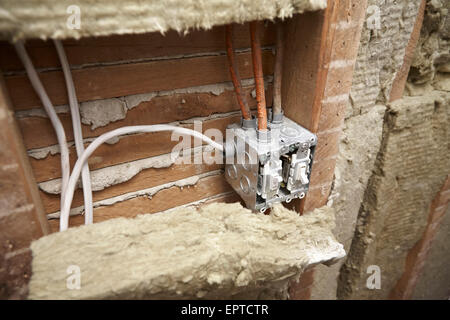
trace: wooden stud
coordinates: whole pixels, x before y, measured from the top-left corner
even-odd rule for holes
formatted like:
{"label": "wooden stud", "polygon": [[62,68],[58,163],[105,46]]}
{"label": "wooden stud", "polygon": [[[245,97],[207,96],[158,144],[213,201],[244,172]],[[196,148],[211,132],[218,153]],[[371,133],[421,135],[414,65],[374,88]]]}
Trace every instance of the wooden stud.
{"label": "wooden stud", "polygon": [[0,274],[0,298],[26,298],[26,286],[31,275],[30,270],[31,256],[28,248],[31,241],[49,233],[49,226],[45,216],[43,207],[20,134],[12,111],[11,104],[2,77],[0,73],[0,259],[3,265]]}
{"label": "wooden stud", "polygon": [[[184,36],[175,31],[170,31],[163,35],[157,32],[141,34],[118,35],[97,37],[82,38],[78,40],[72,39],[62,40],[70,65],[78,68],[100,64],[114,64],[134,62],[149,60],[166,60],[195,55],[216,54],[225,51],[224,39],[225,35],[224,26],[217,26],[209,30],[193,30]],[[61,67],[53,42],[53,41],[33,40],[26,41],[26,48],[36,68],[57,69]],[[14,72],[23,71],[23,66],[11,44],[5,41],[0,41],[0,69],[4,72]],[[250,47],[250,38],[248,32],[248,23],[235,25],[234,45],[236,49],[245,49]],[[264,47],[275,45],[275,29],[273,23],[269,23],[262,33],[261,42]]]}
{"label": "wooden stud", "polygon": [[[356,60],[362,27],[364,20],[367,1],[344,0],[328,1],[328,6],[326,10],[296,16],[287,23],[286,32],[284,70],[282,96],[283,105],[286,116],[318,135],[318,142],[315,165],[313,163],[310,190],[305,198],[291,202],[293,208],[302,213],[310,211],[326,204],[333,180],[333,176],[338,149],[339,137],[345,113],[345,108],[351,87],[354,65]],[[291,289],[291,297],[296,298],[310,298],[309,290],[296,286]]]}

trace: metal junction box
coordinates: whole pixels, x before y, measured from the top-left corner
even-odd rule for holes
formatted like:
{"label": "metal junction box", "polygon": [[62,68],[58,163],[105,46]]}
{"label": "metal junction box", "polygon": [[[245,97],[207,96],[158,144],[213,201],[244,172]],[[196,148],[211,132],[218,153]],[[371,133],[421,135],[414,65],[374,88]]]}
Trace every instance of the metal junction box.
{"label": "metal junction box", "polygon": [[226,150],[225,155],[226,159],[225,172],[226,180],[241,197],[250,209],[263,212],[276,202],[289,202],[295,198],[303,198],[308,190],[311,170],[317,138],[314,134],[284,116],[283,122],[277,124],[269,123],[268,138],[264,141],[259,139],[256,128],[244,128],[239,124],[232,124],[227,129]]}

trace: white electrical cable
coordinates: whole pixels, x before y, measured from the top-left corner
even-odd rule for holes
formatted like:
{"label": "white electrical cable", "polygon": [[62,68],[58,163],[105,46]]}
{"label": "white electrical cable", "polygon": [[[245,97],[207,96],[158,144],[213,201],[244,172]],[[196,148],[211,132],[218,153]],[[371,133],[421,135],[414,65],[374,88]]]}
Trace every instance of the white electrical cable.
{"label": "white electrical cable", "polygon": [[61,209],[64,202],[65,194],[69,179],[70,173],[69,153],[63,126],[43,86],[31,61],[26,51],[22,42],[18,41],[13,44],[26,70],[27,74],[34,89],[40,99],[56,133],[61,153],[61,168],[62,172],[61,193]]}
{"label": "white electrical cable", "polygon": [[128,126],[116,129],[100,136],[93,141],[92,142],[78,159],[73,168],[66,191],[60,215],[60,231],[65,231],[68,227],[70,209],[73,198],[75,187],[80,175],[81,169],[89,157],[100,145],[109,140],[118,136],[136,133],[145,133],[165,131],[173,131],[181,134],[190,135],[199,138],[216,149],[223,152],[224,149],[222,145],[216,142],[199,132],[190,129],[168,125],[143,125],[141,126]]}
{"label": "white electrical cable", "polygon": [[[84,151],[84,147],[83,140],[78,102],[72,77],[66,54],[60,40],[54,40],[54,42],[62,67],[65,79],[69,100],[70,109],[74,134],[74,137],[77,156],[80,157]],[[85,219],[85,224],[93,224],[93,207],[91,183],[89,168],[87,161],[82,168],[82,182],[84,199]]]}

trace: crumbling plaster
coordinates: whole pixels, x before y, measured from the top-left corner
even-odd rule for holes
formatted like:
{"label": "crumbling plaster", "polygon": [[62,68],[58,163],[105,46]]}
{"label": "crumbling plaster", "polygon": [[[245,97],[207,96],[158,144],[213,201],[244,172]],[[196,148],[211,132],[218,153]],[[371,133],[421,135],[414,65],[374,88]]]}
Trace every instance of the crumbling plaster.
{"label": "crumbling plaster", "polygon": [[[334,232],[337,238],[349,249],[354,235],[357,218],[368,182],[373,172],[375,161],[381,145],[384,119],[387,110],[386,103],[394,80],[398,71],[402,65],[406,47],[415,23],[420,1],[395,1],[369,0],[354,72],[353,79],[344,125],[339,144],[339,154],[336,164],[334,181],[328,204],[334,207],[337,212],[337,227]],[[343,260],[330,268],[323,266],[318,266],[315,271],[315,280],[311,295],[312,299],[336,299],[336,293],[340,268]]]}
{"label": "crumbling plaster", "polygon": [[[348,257],[340,271],[338,287],[338,298],[376,299],[387,298],[390,292],[403,272],[405,259],[408,252],[421,237],[426,226],[429,207],[450,169],[449,145],[450,137],[450,94],[448,86],[448,71],[446,67],[449,62],[448,27],[448,2],[432,0],[427,2],[423,28],[415,54],[404,97],[387,105],[381,144],[373,172],[365,191],[364,199],[360,206],[355,234]],[[381,271],[381,288],[377,290],[370,290],[365,286],[368,277],[367,268],[371,265],[378,265]]]}
{"label": "crumbling plaster", "polygon": [[[403,272],[405,259],[408,252],[421,237],[426,226],[430,203],[437,193],[450,169],[449,145],[450,137],[449,125],[450,121],[450,93],[434,91],[427,95],[412,97],[405,97],[390,104],[383,130],[383,139],[374,172],[370,179],[359,213],[356,231],[348,257],[341,270],[338,288],[338,298],[378,299],[387,297]],[[366,287],[367,269],[369,265],[378,265],[381,271],[381,289],[370,290]]]}
{"label": "crumbling plaster", "polygon": [[[336,227],[333,232],[348,252],[353,237],[360,204],[362,200],[368,181],[371,176],[377,153],[380,147],[383,122],[386,107],[382,105],[376,105],[366,113],[349,118],[345,121],[339,145],[340,150],[336,164],[334,184],[333,189],[329,197],[328,205],[336,209]],[[339,271],[344,259],[329,267],[322,265],[316,266],[315,271],[314,287],[311,295],[312,299],[336,299],[337,281]]]}
{"label": "crumbling plaster", "polygon": [[433,240],[431,249],[425,262],[423,272],[419,279],[411,299],[423,299],[450,300],[450,269],[447,264],[450,260],[450,207],[447,211],[434,240]]}
{"label": "crumbling plaster", "polygon": [[351,108],[348,109],[347,116],[365,113],[376,104],[387,104],[393,82],[403,63],[405,54],[405,50],[413,30],[421,0],[369,0],[368,2],[365,25],[362,31],[361,40],[353,78],[353,82],[350,96]]}

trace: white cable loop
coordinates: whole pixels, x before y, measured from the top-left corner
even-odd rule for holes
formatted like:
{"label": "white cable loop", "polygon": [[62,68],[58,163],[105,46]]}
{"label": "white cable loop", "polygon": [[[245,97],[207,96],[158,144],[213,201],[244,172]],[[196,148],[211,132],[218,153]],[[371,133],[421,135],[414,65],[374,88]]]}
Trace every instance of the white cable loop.
{"label": "white cable loop", "polygon": [[181,134],[193,136],[202,140],[216,149],[223,152],[223,146],[199,132],[190,129],[169,125],[143,125],[141,126],[127,126],[113,130],[102,135],[97,138],[89,145],[78,159],[73,168],[66,191],[62,208],[60,214],[60,231],[67,230],[68,226],[71,205],[76,185],[80,175],[81,170],[87,160],[100,145],[109,140],[118,136],[137,133],[145,133],[167,131],[173,131]]}

